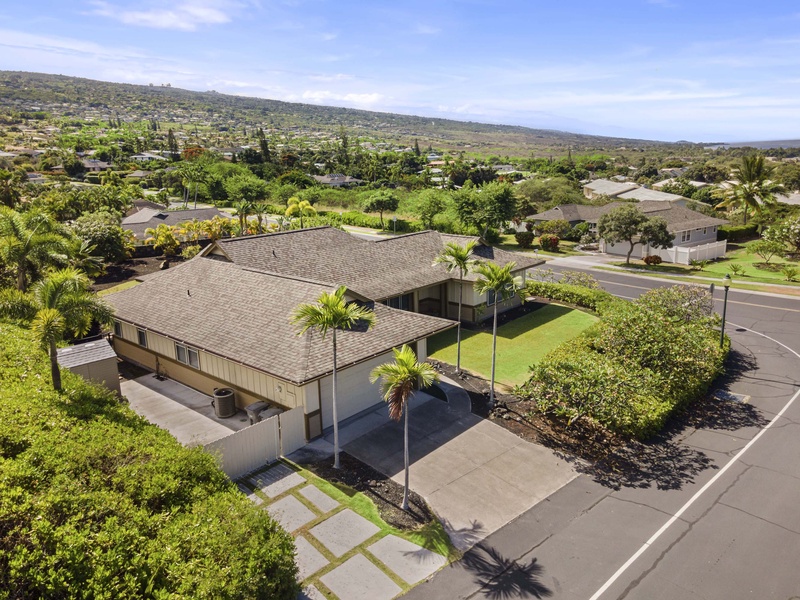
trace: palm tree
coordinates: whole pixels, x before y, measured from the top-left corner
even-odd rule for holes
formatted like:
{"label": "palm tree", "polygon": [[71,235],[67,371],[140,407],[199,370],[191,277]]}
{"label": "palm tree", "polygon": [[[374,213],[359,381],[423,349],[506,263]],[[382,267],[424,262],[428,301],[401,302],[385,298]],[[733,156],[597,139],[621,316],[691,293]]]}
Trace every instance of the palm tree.
{"label": "palm tree", "polygon": [[35,211],[20,213],[6,207],[0,207],[0,260],[16,271],[17,289],[23,292],[27,289],[27,279],[29,274],[41,268],[65,262],[70,249],[69,240],[57,222],[47,214]]}
{"label": "palm tree", "polygon": [[253,203],[246,200],[242,200],[235,203],[232,207],[236,209],[239,222],[241,236],[247,235],[247,217],[251,214],[253,214]]}
{"label": "palm tree", "polygon": [[35,283],[29,294],[8,288],[0,291],[0,316],[28,323],[34,335],[49,354],[53,386],[56,391],[60,391],[62,387],[56,347],[67,335],[78,337],[86,335],[94,321],[104,324],[110,323],[112,316],[111,308],[89,291],[90,281],[85,274],[74,268],[67,268],[52,272],[48,277]]}
{"label": "palm tree", "polygon": [[754,154],[742,157],[741,164],[732,171],[737,182],[733,187],[726,191],[724,200],[717,205],[718,208],[733,208],[742,207],[744,215],[744,224],[746,225],[749,212],[760,213],[764,204],[774,204],[776,200],[775,195],[785,193],[785,189],[783,185],[770,180],[774,173],[775,167],[766,164],[762,154]]}
{"label": "palm tree", "polygon": [[257,230],[259,234],[264,232],[262,225],[264,217],[270,210],[270,205],[265,202],[259,202],[254,204],[252,208],[257,220]]}
{"label": "palm tree", "polygon": [[452,273],[453,271],[458,270],[459,274],[459,290],[458,313],[457,340],[457,359],[456,372],[460,374],[460,354],[461,332],[462,309],[463,293],[463,277],[472,270],[478,261],[472,258],[477,243],[474,241],[469,241],[464,247],[454,242],[449,242],[438,256],[434,259],[434,264],[443,264],[448,272]]}
{"label": "palm tree", "polygon": [[520,277],[514,277],[511,272],[515,266],[515,262],[509,262],[503,268],[491,262],[487,262],[477,266],[475,270],[478,274],[478,278],[474,285],[475,290],[480,294],[487,294],[487,304],[494,304],[492,356],[491,379],[489,406],[494,406],[494,391],[496,355],[498,304],[513,297],[523,285]]}
{"label": "palm tree", "polygon": [[176,235],[177,228],[161,222],[156,228],[147,228],[144,233],[148,236],[145,240],[145,245],[153,245],[155,249],[160,250],[167,257],[175,255],[180,248],[180,242]]}
{"label": "palm tree", "polygon": [[300,220],[300,228],[303,229],[303,220],[304,216],[314,216],[318,213],[313,207],[309,201],[300,199],[296,197],[291,197],[288,201],[288,205],[286,211],[285,216],[290,218],[294,216],[298,216]]}
{"label": "palm tree", "polygon": [[336,334],[337,330],[352,329],[357,323],[364,323],[368,329],[373,327],[375,322],[375,315],[372,309],[345,301],[346,287],[341,285],[334,293],[322,292],[316,304],[300,304],[289,320],[298,328],[298,335],[302,335],[311,330],[319,332],[324,340],[328,330],[332,331],[333,351],[332,394],[332,402],[334,437],[334,468],[340,469],[339,454],[337,406],[337,341]]}
{"label": "palm tree", "polygon": [[371,384],[381,378],[381,390],[388,405],[390,418],[399,422],[404,413],[404,448],[405,482],[402,509],[408,511],[409,477],[409,446],[408,442],[409,410],[408,402],[413,395],[418,382],[421,389],[427,388],[439,379],[432,365],[424,362],[418,362],[414,351],[407,345],[403,345],[401,349],[393,349],[394,357],[394,362],[385,363],[374,368],[369,376]]}

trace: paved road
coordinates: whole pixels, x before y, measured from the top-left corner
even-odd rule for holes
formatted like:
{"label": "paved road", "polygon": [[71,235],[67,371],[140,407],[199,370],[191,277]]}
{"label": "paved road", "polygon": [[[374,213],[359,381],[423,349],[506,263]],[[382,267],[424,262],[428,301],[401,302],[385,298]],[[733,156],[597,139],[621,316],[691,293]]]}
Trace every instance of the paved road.
{"label": "paved road", "polygon": [[[800,380],[800,316],[800,300],[730,290],[727,327],[734,345],[728,376],[721,384],[730,392],[751,396],[748,403],[725,401],[716,417],[682,430],[647,449],[650,453],[628,477],[604,478],[587,472],[475,547],[462,560],[441,571],[433,580],[412,590],[406,597],[425,599],[477,598],[640,599],[683,599],[800,598],[800,575],[797,568],[800,542],[800,400],[795,401]],[[632,298],[653,286],[674,284],[620,274],[594,271],[608,291]]]}

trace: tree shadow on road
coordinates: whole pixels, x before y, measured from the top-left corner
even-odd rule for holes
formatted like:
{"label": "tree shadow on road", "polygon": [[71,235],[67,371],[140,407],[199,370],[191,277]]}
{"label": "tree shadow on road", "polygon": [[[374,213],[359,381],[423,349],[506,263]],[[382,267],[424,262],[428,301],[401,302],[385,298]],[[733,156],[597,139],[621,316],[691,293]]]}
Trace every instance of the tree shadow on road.
{"label": "tree shadow on road", "polygon": [[653,486],[660,490],[681,489],[684,485],[693,481],[698,474],[709,468],[717,468],[711,458],[702,451],[685,444],[684,440],[696,430],[718,430],[731,432],[749,428],[763,428],[768,422],[758,409],[749,404],[715,397],[721,392],[727,392],[732,382],[756,370],[756,361],[750,356],[732,350],[726,365],[726,372],[716,383],[714,388],[703,398],[672,417],[661,433],[646,441],[632,440],[615,448],[604,457],[592,464],[577,464],[576,468],[603,485],[617,490],[624,487],[643,488]]}
{"label": "tree shadow on road", "polygon": [[496,548],[480,544],[464,555],[460,565],[474,576],[476,582],[481,588],[482,596],[494,599],[519,598],[547,598],[553,595],[552,591],[541,582],[544,570],[535,557],[525,564],[503,556]]}

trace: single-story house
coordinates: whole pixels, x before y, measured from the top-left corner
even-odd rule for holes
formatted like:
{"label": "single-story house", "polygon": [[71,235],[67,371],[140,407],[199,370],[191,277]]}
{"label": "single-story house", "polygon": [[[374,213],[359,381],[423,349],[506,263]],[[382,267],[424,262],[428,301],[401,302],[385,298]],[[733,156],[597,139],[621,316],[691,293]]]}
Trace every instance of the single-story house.
{"label": "single-story house", "polygon": [[[314,331],[299,337],[289,318],[301,303],[315,303],[322,292],[332,292],[335,286],[299,277],[289,277],[199,255],[190,261],[146,277],[138,286],[107,296],[115,311],[114,347],[118,355],[211,396],[215,388],[228,387],[234,389],[236,405],[241,408],[260,401],[285,409],[304,407],[307,440],[317,437],[333,425],[331,376],[333,356],[330,334],[324,339]],[[347,301],[363,303],[374,309],[377,321],[371,331],[364,328],[337,332],[338,362],[338,419],[345,420],[383,401],[377,385],[368,383],[369,373],[374,367],[392,359],[391,349],[406,343],[412,345],[421,359],[427,357],[427,337],[455,326],[453,321],[384,306],[349,291]],[[320,261],[328,256],[317,255]]]}
{"label": "single-story house", "polygon": [[331,187],[343,187],[362,184],[363,180],[342,174],[329,174],[327,175],[311,175],[312,178],[319,183]]}
{"label": "single-story house", "polygon": [[650,201],[661,202],[669,202],[675,204],[684,205],[689,199],[677,194],[668,193],[642,187],[637,188],[620,194],[615,197],[621,200],[630,200],[640,202]]}
{"label": "single-story house", "polygon": [[80,161],[87,172],[98,172],[110,169],[111,165],[107,162],[102,161],[95,159],[84,159]]}
{"label": "single-story house", "polygon": [[[335,228],[325,226],[263,235],[238,237],[218,240],[203,250],[202,254],[207,257],[289,277],[299,277],[337,285],[344,285],[357,294],[388,306],[456,320],[459,294],[458,273],[448,273],[444,267],[432,264],[447,243],[454,242],[463,246],[470,241],[478,242],[474,252],[475,258],[493,262],[502,266],[514,261],[516,266],[512,274],[524,278],[527,270],[544,262],[536,256],[505,251],[488,245],[477,237],[448,235],[433,231],[419,232],[377,240],[365,240]],[[462,317],[464,321],[479,322],[491,316],[485,295],[476,294],[473,287],[476,275],[468,274],[464,277]],[[515,298],[501,305],[501,311],[518,305],[519,300]]]}
{"label": "single-story house", "polygon": [[[525,217],[524,222],[533,222],[534,227],[542,223],[553,220],[565,220],[573,227],[584,222],[588,222],[592,231],[596,230],[596,224],[599,219],[605,212],[603,206],[569,204],[558,206],[546,211]],[[525,229],[525,223],[518,230]]]}
{"label": "single-story house", "polygon": [[583,186],[583,192],[585,197],[591,200],[595,199],[601,196],[615,197],[623,193],[630,191],[639,187],[636,183],[611,181],[607,179],[598,179],[588,183]]}
{"label": "single-story house", "polygon": [[135,154],[130,156],[129,159],[130,160],[138,162],[144,162],[153,160],[160,161],[166,161],[166,158],[157,154],[146,152]]}
{"label": "single-story house", "polygon": [[169,211],[162,208],[156,208],[144,207],[123,219],[121,223],[122,228],[133,232],[136,238],[136,245],[143,245],[147,236],[145,232],[149,228],[156,228],[160,223],[172,226],[195,219],[199,221],[209,220],[216,216],[223,218],[231,218],[228,214],[222,212],[215,208],[190,209]]}
{"label": "single-story house", "polygon": [[[674,178],[670,178],[652,184],[652,189],[660,190],[664,187],[671,184],[678,183],[678,180]],[[699,189],[704,188],[709,186],[709,184],[705,182],[697,181],[688,181],[688,184],[694,187]]]}

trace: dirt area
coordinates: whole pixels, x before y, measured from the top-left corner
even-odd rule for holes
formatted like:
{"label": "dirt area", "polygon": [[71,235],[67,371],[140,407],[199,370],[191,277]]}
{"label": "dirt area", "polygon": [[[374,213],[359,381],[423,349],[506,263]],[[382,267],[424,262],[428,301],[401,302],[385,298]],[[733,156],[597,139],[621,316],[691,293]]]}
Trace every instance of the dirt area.
{"label": "dirt area", "polygon": [[333,483],[342,483],[351,487],[364,494],[374,502],[383,520],[390,525],[402,530],[413,531],[437,519],[422,497],[413,491],[409,492],[409,512],[401,509],[404,488],[389,478],[345,452],[340,452],[341,469],[333,469],[333,458],[327,458],[314,463],[302,464],[302,466],[322,478]]}
{"label": "dirt area", "polygon": [[[164,255],[157,257],[153,257],[133,258],[118,264],[110,265],[106,268],[106,273],[102,276],[97,278],[92,287],[93,291],[98,291],[112,287],[129,280],[161,270],[165,259]],[[168,263],[173,266],[184,260],[179,256],[170,258]]]}

